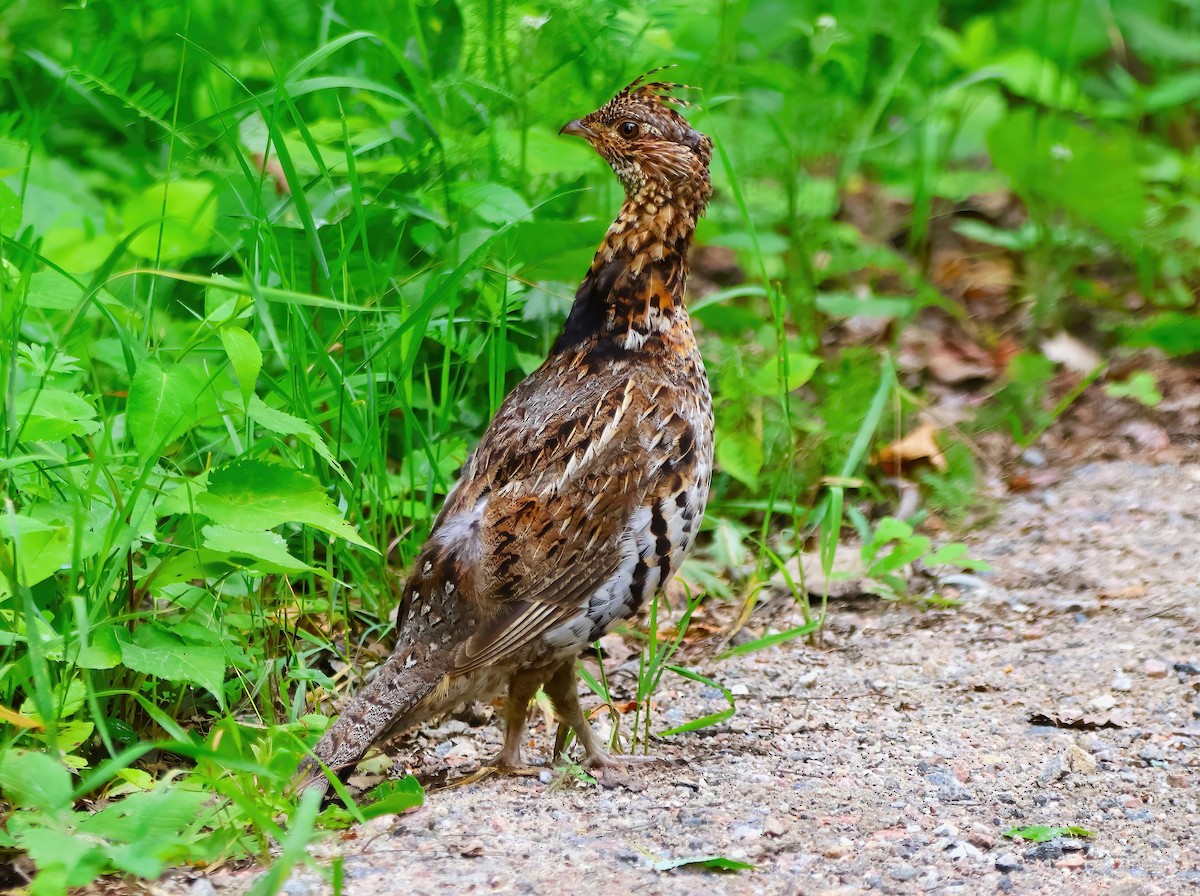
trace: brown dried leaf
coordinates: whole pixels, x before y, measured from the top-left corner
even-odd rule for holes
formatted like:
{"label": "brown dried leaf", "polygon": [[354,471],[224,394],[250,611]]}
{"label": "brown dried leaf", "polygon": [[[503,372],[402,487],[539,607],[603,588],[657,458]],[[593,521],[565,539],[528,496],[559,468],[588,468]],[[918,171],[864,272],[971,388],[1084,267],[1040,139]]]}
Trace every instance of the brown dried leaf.
{"label": "brown dried leaf", "polygon": [[927,463],[939,471],[944,471],[947,467],[947,461],[936,440],[937,429],[931,424],[924,424],[900,439],[881,449],[877,454],[876,463],[889,475],[900,475],[904,469]]}

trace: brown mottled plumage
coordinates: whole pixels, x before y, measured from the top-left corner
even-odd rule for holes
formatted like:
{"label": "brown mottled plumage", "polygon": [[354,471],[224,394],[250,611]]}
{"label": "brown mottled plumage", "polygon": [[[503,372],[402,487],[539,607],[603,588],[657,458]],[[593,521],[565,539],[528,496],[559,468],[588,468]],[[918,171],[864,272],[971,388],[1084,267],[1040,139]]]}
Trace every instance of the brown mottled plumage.
{"label": "brown mottled plumage", "polygon": [[[507,396],[448,497],[406,586],[398,616],[399,640],[392,656],[352,701],[314,749],[316,760],[345,775],[373,743],[477,699],[488,699],[507,687],[506,732],[498,766],[518,767],[529,701],[541,685],[564,723],[574,729],[590,765],[610,762],[580,708],[574,665],[579,652],[620,620],[636,615],[669,580],[695,539],[708,495],[713,455],[713,419],[708,381],[684,305],[687,258],[697,220],[710,197],[711,142],[668,105],[673,84],[643,83],[644,75],[594,113],[566,125],[560,132],[585,138],[608,162],[625,187],[626,198],[576,295],[569,317],[546,362]],[[304,784],[325,785],[319,764],[309,757],[299,769]]]}

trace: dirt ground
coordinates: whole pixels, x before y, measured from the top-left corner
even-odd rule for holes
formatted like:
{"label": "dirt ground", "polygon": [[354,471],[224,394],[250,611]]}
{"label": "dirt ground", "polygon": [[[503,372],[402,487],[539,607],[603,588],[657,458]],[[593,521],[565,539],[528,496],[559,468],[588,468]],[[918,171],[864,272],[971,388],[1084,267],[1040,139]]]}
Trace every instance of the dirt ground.
{"label": "dirt ground", "polygon": [[[499,748],[496,728],[453,720],[412,740],[406,748],[429,788],[426,806],[404,816],[388,816],[316,850],[321,863],[342,854],[345,893],[743,893],[747,894],[1002,893],[1200,894],[1200,465],[1156,466],[1111,461],[1078,467],[1049,488],[1011,500],[987,529],[969,538],[973,555],[990,561],[994,572],[951,579],[962,591],[962,606],[935,610],[867,600],[834,601],[822,646],[797,641],[739,658],[694,664],[737,694],[737,715],[720,726],[665,739],[653,748],[669,762],[631,769],[613,786],[589,786],[551,771],[439,789],[440,784],[463,777]],[[657,695],[659,729],[718,710],[726,704],[719,690],[668,677]],[[254,884],[261,868],[163,880],[159,891],[192,896],[239,894]],[[1009,828],[1036,824],[1081,826],[1093,835],[1028,844],[1002,836]],[[657,870],[666,862],[712,854],[751,863],[754,871]],[[332,892],[329,882],[310,869],[298,869],[284,887],[290,896]],[[545,758],[553,734],[539,724],[530,757]],[[785,629],[794,611],[779,596],[771,626]],[[609,670],[618,687],[633,680],[635,661]]]}

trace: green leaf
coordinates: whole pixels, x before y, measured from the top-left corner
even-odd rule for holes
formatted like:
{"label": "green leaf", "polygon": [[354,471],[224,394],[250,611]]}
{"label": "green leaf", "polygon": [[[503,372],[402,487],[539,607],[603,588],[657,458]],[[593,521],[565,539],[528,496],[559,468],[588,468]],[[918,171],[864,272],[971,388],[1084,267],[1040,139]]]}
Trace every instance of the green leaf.
{"label": "green leaf", "polygon": [[72,802],[72,786],[70,774],[62,764],[44,753],[10,750],[0,763],[0,790],[16,805],[28,808],[38,809],[50,814],[56,814],[70,809]]}
{"label": "green leaf", "polygon": [[672,859],[665,859],[652,862],[652,867],[657,871],[667,871],[686,867],[725,872],[732,872],[757,869],[754,864],[731,859],[720,855],[702,855]]}
{"label": "green leaf", "polygon": [[274,528],[285,523],[301,523],[364,547],[371,548],[344,519],[316,479],[294,468],[257,459],[244,458],[219,468],[211,473],[207,491],[197,496],[196,503],[200,512],[219,525],[244,531],[257,531]]}
{"label": "green leaf", "polygon": [[134,375],[129,391],[126,416],[127,425],[143,461],[162,453],[169,444],[177,439],[195,425],[199,414],[197,403],[205,384],[199,369],[185,365],[174,365],[165,369],[158,361],[148,358],[141,363]]}
{"label": "green leaf", "polygon": [[[19,514],[0,516],[0,537],[12,542],[16,560],[16,575],[20,584],[28,587],[41,582],[69,564],[72,559],[72,530],[68,525],[52,526]],[[6,560],[6,552],[0,556]]]}
{"label": "green leaf", "polygon": [[123,664],[132,670],[164,680],[198,685],[212,694],[223,709],[225,672],[227,663],[224,651],[218,648],[187,644],[163,625],[156,623],[141,625],[131,637],[123,629],[120,633]]}
{"label": "green leaf", "polygon": [[1013,827],[1003,832],[1003,836],[1010,838],[1020,838],[1027,841],[1042,843],[1062,836],[1083,837],[1090,837],[1094,836],[1093,832],[1078,826],[1057,826],[1033,825],[1025,827]]}
{"label": "green leaf", "polygon": [[20,199],[7,184],[0,182],[0,234],[11,237],[15,236],[21,224],[22,216],[22,209]]}
{"label": "green leaf", "polygon": [[315,451],[333,469],[345,480],[349,481],[344,470],[328,447],[320,431],[307,421],[281,410],[269,407],[258,396],[251,396],[247,410],[249,417],[268,430],[278,435],[294,435]]}
{"label": "green leaf", "polygon": [[28,389],[14,398],[12,418],[18,427],[18,438],[24,442],[45,441],[60,441],[76,435],[88,435],[99,431],[102,426],[95,420],[96,410],[90,403],[75,393],[53,388]]}
{"label": "green leaf", "polygon": [[263,574],[295,574],[317,571],[312,567],[294,557],[288,552],[286,541],[279,534],[269,531],[251,532],[219,526],[205,526],[202,530],[204,549],[224,554],[230,563]]}
{"label": "green leaf", "polygon": [[1137,347],[1153,346],[1159,348],[1169,356],[1174,357],[1200,352],[1200,317],[1194,314],[1171,311],[1155,315],[1129,331],[1123,340],[1126,344]]}
{"label": "green leaf", "polygon": [[750,378],[752,394],[763,396],[778,395],[782,392],[793,392],[808,382],[820,366],[821,359],[807,353],[790,350],[787,354],[787,381],[785,386],[781,381],[783,373],[777,360],[772,359],[763,364]]}
{"label": "green leaf", "polygon": [[100,670],[113,668],[121,663],[122,655],[116,627],[111,625],[90,630],[88,634],[89,639],[88,644],[80,649],[76,662],[81,668]]}
{"label": "green leaf", "polygon": [[49,310],[72,310],[79,306],[83,298],[83,287],[69,277],[52,268],[34,273],[30,278],[26,301],[29,306]]}
{"label": "green leaf", "polygon": [[1144,220],[1144,189],[1131,138],[1124,132],[1101,133],[1084,127],[1064,117],[1042,114],[1031,108],[1023,108],[996,123],[987,133],[987,145],[994,165],[1012,181],[1014,187],[1035,209],[1040,207],[1049,213],[1058,206],[1072,214],[1081,224],[1094,227],[1115,240],[1129,239]]}
{"label": "green leaf", "polygon": [[710,678],[680,666],[668,664],[665,668],[684,678],[721,690],[728,704],[726,708],[717,712],[709,714],[686,723],[661,731],[658,736],[662,737],[689,732],[722,723],[732,717],[736,711],[736,703],[730,690],[716,681]]}
{"label": "green leaf", "polygon": [[127,201],[122,211],[126,234],[144,227],[129,243],[130,251],[143,258],[164,261],[178,261],[200,253],[208,247],[216,220],[217,210],[213,185],[205,181],[182,179],[149,187]]}
{"label": "green leaf", "polygon": [[220,338],[231,364],[244,403],[248,402],[253,395],[258,375],[262,367],[263,359],[262,351],[251,334],[237,327],[230,326],[220,329]]}
{"label": "green leaf", "polygon": [[782,644],[803,636],[811,634],[821,628],[821,620],[815,619],[799,626],[780,632],[771,633],[729,649],[719,654],[718,659],[723,659],[743,655]]}
{"label": "green leaf", "polygon": [[735,479],[751,488],[755,488],[764,462],[764,452],[761,440],[753,432],[740,428],[724,434],[717,442],[716,454],[719,467]]}
{"label": "green leaf", "polygon": [[360,807],[364,818],[370,819],[389,814],[398,814],[424,804],[424,791],[418,780],[410,775],[395,781],[389,781],[379,785],[370,792],[370,796],[373,801],[369,805]]}
{"label": "green leaf", "polygon": [[472,212],[485,222],[496,225],[511,223],[529,217],[531,213],[530,207],[522,197],[509,187],[492,183],[474,183],[458,182],[453,185],[452,194],[457,201],[464,206],[466,211]]}
{"label": "green leaf", "polygon": [[1114,398],[1129,397],[1148,407],[1154,407],[1162,401],[1162,395],[1157,388],[1156,380],[1153,374],[1148,371],[1137,371],[1129,376],[1124,382],[1113,382],[1106,384],[1105,390],[1107,394]]}
{"label": "green leaf", "polygon": [[86,886],[103,872],[106,864],[102,846],[90,838],[72,836],[58,829],[31,823],[23,818],[20,824],[15,816],[10,825],[17,827],[13,837],[35,864],[37,873],[30,891],[31,896],[65,896],[69,888]]}

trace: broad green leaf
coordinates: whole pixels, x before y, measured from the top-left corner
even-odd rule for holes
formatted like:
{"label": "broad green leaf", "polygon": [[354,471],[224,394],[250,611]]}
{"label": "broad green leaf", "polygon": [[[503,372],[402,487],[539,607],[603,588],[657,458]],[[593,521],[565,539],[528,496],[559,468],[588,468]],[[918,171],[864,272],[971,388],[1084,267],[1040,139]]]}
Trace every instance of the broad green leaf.
{"label": "broad green leaf", "polygon": [[1193,314],[1171,311],[1155,315],[1144,322],[1130,329],[1123,341],[1130,346],[1153,346],[1160,349],[1169,356],[1176,357],[1200,351],[1200,318]]}
{"label": "broad green leaf", "polygon": [[218,648],[187,644],[159,623],[149,623],[139,627],[132,636],[121,630],[120,635],[123,664],[134,671],[169,681],[198,685],[211,693],[223,708],[226,659],[225,652]]}
{"label": "broad green leaf", "polygon": [[123,207],[122,216],[126,234],[144,226],[129,244],[130,251],[143,258],[176,261],[201,253],[208,247],[216,220],[217,208],[213,185],[206,181],[182,179],[150,187],[129,199]]}
{"label": "broad green leaf", "polygon": [[1064,117],[1040,113],[1032,108],[1024,108],[1010,114],[991,128],[987,135],[988,150],[996,167],[1010,178],[1016,191],[1034,207],[1050,211],[1059,206],[1069,212],[1081,224],[1096,228],[1114,240],[1131,239],[1134,231],[1144,219],[1144,188],[1130,135],[1115,131],[1104,133],[1086,128]]}
{"label": "broad green leaf", "polygon": [[0,789],[9,800],[19,806],[38,809],[51,814],[56,814],[69,809],[72,803],[72,787],[70,775],[63,765],[44,753],[15,750],[9,750],[0,762]]}
{"label": "broad green leaf", "polygon": [[270,531],[252,532],[219,526],[205,526],[202,530],[204,549],[224,554],[231,563],[261,573],[277,573],[281,574],[311,572],[314,568],[293,557],[288,551],[286,542],[279,534]]}
{"label": "broad green leaf", "polygon": [[18,823],[21,813],[12,819],[9,827],[16,827],[14,838],[18,844],[29,856],[37,867],[37,874],[29,891],[31,896],[65,896],[69,889],[88,885],[105,870],[106,861],[101,844],[93,839],[66,834],[61,829],[48,827],[23,819]]}
{"label": "broad green leaf", "polygon": [[83,301],[83,287],[70,278],[56,270],[48,269],[34,273],[31,277],[26,302],[32,307],[50,310],[73,310]]}
{"label": "broad green leaf", "polygon": [[198,417],[197,403],[205,384],[199,369],[185,365],[174,365],[165,369],[156,359],[146,358],[139,366],[134,375],[129,391],[127,406],[127,426],[143,460],[157,455],[194,425]]}
{"label": "broad green leaf", "polygon": [[809,381],[821,364],[821,358],[800,351],[788,351],[787,356],[787,380],[785,388],[781,388],[782,371],[776,358],[770,358],[751,376],[753,391],[760,396],[777,395],[781,392],[791,392],[799,388]]}
{"label": "broad green leaf", "polygon": [[80,648],[76,662],[81,668],[98,670],[114,668],[121,663],[122,655],[116,627],[111,625],[91,629],[88,634],[88,644]]}
{"label": "broad green leaf", "polygon": [[458,182],[452,186],[452,195],[467,211],[472,212],[485,222],[492,224],[509,224],[528,217],[531,213],[530,207],[522,197],[509,187],[492,183],[474,183]]}
{"label": "broad green leaf", "polygon": [[20,226],[22,218],[22,209],[20,199],[7,184],[0,182],[0,234],[8,236],[15,236]]}
{"label": "broad green leaf", "polygon": [[0,515],[0,536],[11,543],[11,552],[15,555],[17,579],[21,585],[32,586],[44,580],[70,563],[72,559],[72,546],[71,527],[64,525],[52,526],[23,515]]}
{"label": "broad green leaf", "polygon": [[0,179],[7,178],[26,168],[29,155],[29,143],[9,138],[0,138]]}
{"label": "broad green leaf", "polygon": [[73,392],[48,387],[27,390],[15,396],[13,422],[18,428],[18,438],[25,442],[48,441],[60,441],[75,435],[87,435],[97,432],[102,426],[95,420],[96,410],[89,402]]}
{"label": "broad green leaf", "polygon": [[281,410],[268,407],[257,395],[249,398],[248,415],[256,422],[268,430],[278,435],[294,435],[320,455],[343,479],[347,479],[345,472],[328,447],[321,433],[307,421]]}
{"label": "broad green leaf", "polygon": [[1003,836],[1010,838],[1019,837],[1024,840],[1041,843],[1064,836],[1081,837],[1093,837],[1094,833],[1082,827],[1072,825],[1063,826],[1033,825],[1024,827],[1013,827],[1003,832]]}
{"label": "broad green leaf", "polygon": [[726,872],[733,872],[747,870],[754,870],[757,866],[753,864],[718,855],[699,855],[673,859],[656,860],[651,864],[655,871],[668,871],[683,867],[700,868],[706,870]]}
{"label": "broad green leaf", "polygon": [[220,338],[235,374],[235,378],[243,399],[243,403],[250,401],[263,361],[262,352],[251,333],[233,326],[220,329]]}
{"label": "broad green leaf", "polygon": [[238,530],[255,532],[276,527],[285,523],[302,523],[364,547],[371,548],[344,519],[329,496],[315,478],[291,467],[256,459],[244,458],[214,470],[210,475],[208,489],[196,498],[198,510],[216,524]]}
{"label": "broad green leaf", "polygon": [[360,807],[364,818],[369,819],[388,814],[398,814],[424,804],[424,792],[418,780],[410,775],[398,780],[386,782],[373,789],[370,794],[373,801],[369,805]]}
{"label": "broad green leaf", "polygon": [[751,488],[755,488],[764,460],[763,446],[758,436],[743,427],[724,434],[718,441],[716,449],[717,462],[721,470]]}

